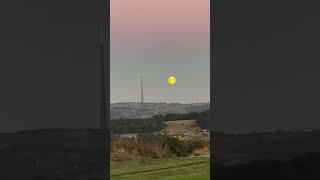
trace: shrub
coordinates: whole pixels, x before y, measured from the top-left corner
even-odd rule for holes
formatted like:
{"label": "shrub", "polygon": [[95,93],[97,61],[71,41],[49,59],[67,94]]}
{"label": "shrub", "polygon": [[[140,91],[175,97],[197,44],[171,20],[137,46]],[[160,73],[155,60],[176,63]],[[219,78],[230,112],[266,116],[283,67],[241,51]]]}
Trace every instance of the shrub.
{"label": "shrub", "polygon": [[165,134],[164,133],[163,140],[163,146],[167,146],[172,153],[178,156],[183,156],[181,157],[187,156],[187,151],[185,146],[182,140],[173,136],[172,136]]}
{"label": "shrub", "polygon": [[163,146],[162,140],[154,138],[152,141],[146,141],[145,139],[137,138],[130,138],[120,137],[122,138],[117,138],[112,140],[111,147],[111,152],[124,152],[139,155],[137,156],[144,157],[158,159],[169,157],[170,153],[168,149],[167,146]]}
{"label": "shrub", "polygon": [[199,149],[203,147],[203,142],[198,140],[182,140],[176,137],[165,134],[163,135],[164,139],[163,143],[168,146],[169,150],[174,154],[180,157],[183,157],[191,155],[196,149]]}
{"label": "shrub", "polygon": [[166,158],[175,155],[175,156],[184,157],[191,155],[195,150],[200,149],[206,146],[205,142],[197,140],[182,140],[177,137],[167,134],[165,131],[163,135],[140,135],[136,137],[138,138],[118,137],[113,139],[111,145],[111,152],[117,152],[119,153],[124,152],[139,155],[137,156],[157,159]]}

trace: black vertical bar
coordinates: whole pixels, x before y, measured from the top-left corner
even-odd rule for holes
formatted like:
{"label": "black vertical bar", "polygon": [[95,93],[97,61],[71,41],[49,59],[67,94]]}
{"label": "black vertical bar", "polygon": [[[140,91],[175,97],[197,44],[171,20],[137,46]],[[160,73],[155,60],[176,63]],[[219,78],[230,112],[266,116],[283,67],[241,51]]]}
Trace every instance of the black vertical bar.
{"label": "black vertical bar", "polygon": [[215,67],[214,56],[215,55],[214,50],[214,38],[216,35],[214,31],[215,30],[216,14],[217,0],[211,0],[210,3],[210,114],[209,116],[210,120],[209,119],[210,134],[210,179],[213,179],[213,169],[214,155],[215,157],[214,150],[214,128],[216,100],[216,96],[215,89],[216,88],[215,83],[215,75],[214,71]]}
{"label": "black vertical bar", "polygon": [[104,165],[105,179],[110,179],[110,130],[109,126],[110,116],[110,88],[107,87],[107,85],[110,85],[110,0],[101,0],[101,5],[100,9],[101,13],[100,22],[100,41],[101,75],[101,108],[100,123],[100,127],[102,130],[105,137],[106,148]]}

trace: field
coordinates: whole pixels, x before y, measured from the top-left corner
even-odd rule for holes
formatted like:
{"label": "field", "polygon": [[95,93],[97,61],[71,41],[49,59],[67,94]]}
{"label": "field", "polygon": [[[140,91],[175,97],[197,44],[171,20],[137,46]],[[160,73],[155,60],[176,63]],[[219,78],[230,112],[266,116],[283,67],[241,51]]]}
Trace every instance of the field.
{"label": "field", "polygon": [[167,121],[165,122],[166,128],[163,130],[168,132],[168,134],[174,135],[179,137],[180,139],[187,140],[193,139],[194,140],[201,140],[210,141],[210,136],[208,132],[201,132],[200,133],[201,129],[197,123],[196,120],[178,120],[174,121]]}
{"label": "field", "polygon": [[196,120],[178,120],[174,121],[167,121],[165,122],[166,126],[165,130],[169,132],[170,133],[195,133],[200,131],[201,129],[197,123]]}
{"label": "field", "polygon": [[157,160],[144,160],[118,161],[111,161],[111,180],[210,180],[210,161],[209,157],[188,157],[186,158],[173,158]]}
{"label": "field", "polygon": [[[200,139],[208,141],[210,140],[209,133],[207,132],[201,132],[200,133],[201,129],[197,123],[196,120],[177,120],[175,121],[166,121],[164,122],[166,126],[166,127],[162,130],[167,132],[169,133],[167,134],[180,136],[181,139]],[[127,134],[117,134],[121,137],[129,137],[127,138],[133,137],[137,137],[138,134],[136,133],[129,133]],[[144,133],[147,134],[154,134],[159,133],[157,132],[155,133]]]}
{"label": "field", "polygon": [[[118,134],[118,138],[113,139],[111,149],[111,180],[210,180],[210,160],[209,156],[210,152],[208,142],[209,144],[209,134],[201,132],[201,129],[195,120],[177,120],[175,121],[166,121],[165,123],[166,127],[162,130],[168,134],[166,135],[160,136],[160,139],[151,139],[144,141],[140,141],[137,134]],[[144,134],[143,138],[154,136],[160,132],[155,133]]]}

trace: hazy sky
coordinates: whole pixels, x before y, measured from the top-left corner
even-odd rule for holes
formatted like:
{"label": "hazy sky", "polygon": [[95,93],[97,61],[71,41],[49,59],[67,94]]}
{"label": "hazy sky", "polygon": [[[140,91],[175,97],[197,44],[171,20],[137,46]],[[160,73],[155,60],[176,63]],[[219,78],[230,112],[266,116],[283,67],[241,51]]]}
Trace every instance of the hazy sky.
{"label": "hazy sky", "polygon": [[[210,94],[210,66],[209,68],[210,46],[209,42],[210,34],[210,0],[205,0],[111,0],[111,43],[111,70],[110,74],[111,82],[110,86],[111,96],[111,102],[140,101],[140,74],[144,73],[144,81],[145,101],[152,102],[177,102],[181,103],[200,102],[209,102]],[[177,83],[174,87],[167,84],[167,78],[171,75],[177,76]]]}

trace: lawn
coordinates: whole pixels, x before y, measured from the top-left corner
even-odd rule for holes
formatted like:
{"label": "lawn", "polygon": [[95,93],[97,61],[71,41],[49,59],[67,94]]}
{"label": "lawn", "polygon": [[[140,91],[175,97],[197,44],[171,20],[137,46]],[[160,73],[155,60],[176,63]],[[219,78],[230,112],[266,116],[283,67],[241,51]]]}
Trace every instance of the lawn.
{"label": "lawn", "polygon": [[210,180],[210,161],[209,157],[189,157],[187,158],[173,158],[161,160],[137,160],[121,162],[113,161],[111,163],[111,180]]}

